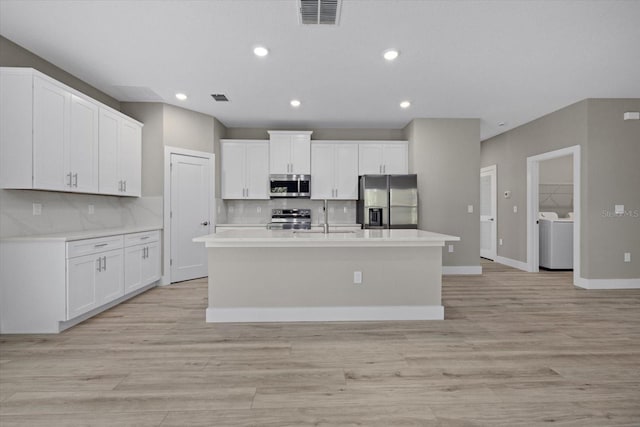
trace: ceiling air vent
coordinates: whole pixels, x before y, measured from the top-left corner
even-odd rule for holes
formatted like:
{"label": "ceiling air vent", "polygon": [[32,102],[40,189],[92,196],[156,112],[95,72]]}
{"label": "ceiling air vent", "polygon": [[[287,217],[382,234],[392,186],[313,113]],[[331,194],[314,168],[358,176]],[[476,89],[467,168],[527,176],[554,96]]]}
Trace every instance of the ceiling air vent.
{"label": "ceiling air vent", "polygon": [[229,101],[226,95],[222,94],[212,94],[213,99],[218,102],[227,102]]}
{"label": "ceiling air vent", "polygon": [[300,23],[305,24],[316,24],[337,25],[342,0],[299,0]]}

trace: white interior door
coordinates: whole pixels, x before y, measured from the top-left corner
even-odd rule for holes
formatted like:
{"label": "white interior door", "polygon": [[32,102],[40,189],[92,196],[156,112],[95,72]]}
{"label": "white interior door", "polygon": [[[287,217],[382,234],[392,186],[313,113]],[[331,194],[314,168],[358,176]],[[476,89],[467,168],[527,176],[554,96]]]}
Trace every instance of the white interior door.
{"label": "white interior door", "polygon": [[497,178],[497,170],[495,165],[480,169],[480,235],[481,251],[480,256],[491,260],[496,259],[497,253]]}
{"label": "white interior door", "polygon": [[175,282],[207,276],[207,252],[205,246],[201,243],[194,243],[191,239],[210,233],[211,219],[210,193],[212,189],[212,180],[210,176],[211,167],[207,158],[176,154],[171,154],[171,211],[170,215],[171,225],[171,282]]}

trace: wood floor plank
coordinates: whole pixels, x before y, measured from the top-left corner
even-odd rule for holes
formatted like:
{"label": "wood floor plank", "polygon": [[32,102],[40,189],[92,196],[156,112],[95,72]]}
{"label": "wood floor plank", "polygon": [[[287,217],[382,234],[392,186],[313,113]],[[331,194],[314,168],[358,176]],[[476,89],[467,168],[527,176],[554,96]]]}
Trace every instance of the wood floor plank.
{"label": "wood floor plank", "polygon": [[483,276],[444,276],[442,286],[445,321],[222,324],[206,324],[204,314],[207,304],[207,281],[202,279],[155,288],[57,335],[0,335],[0,425],[7,426],[139,425],[144,426],[318,426],[532,426],[553,424],[567,426],[640,426],[640,290],[585,291],[572,286],[572,272],[527,273],[483,260]]}

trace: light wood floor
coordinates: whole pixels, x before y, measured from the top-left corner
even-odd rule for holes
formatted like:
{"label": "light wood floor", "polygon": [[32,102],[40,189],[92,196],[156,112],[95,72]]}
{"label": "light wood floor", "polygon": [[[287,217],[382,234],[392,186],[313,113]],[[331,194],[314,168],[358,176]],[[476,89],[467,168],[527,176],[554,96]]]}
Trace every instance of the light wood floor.
{"label": "light wood floor", "polygon": [[206,304],[206,280],[198,280],[155,289],[59,335],[0,336],[0,426],[32,426],[93,425],[116,426],[432,426],[526,426],[547,424],[577,426],[640,426],[640,290],[584,291],[571,286],[571,272],[530,274],[485,262],[485,276],[448,276],[444,278],[445,321],[407,322],[274,324],[206,324],[203,317]]}

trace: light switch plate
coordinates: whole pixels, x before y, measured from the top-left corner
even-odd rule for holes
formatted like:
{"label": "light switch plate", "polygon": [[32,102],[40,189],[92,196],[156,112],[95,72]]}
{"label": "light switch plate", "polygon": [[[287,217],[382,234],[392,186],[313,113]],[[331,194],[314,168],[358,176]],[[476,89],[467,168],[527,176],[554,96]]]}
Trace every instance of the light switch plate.
{"label": "light switch plate", "polygon": [[454,245],[450,244],[449,246],[448,244],[448,252],[450,253],[454,252]]}
{"label": "light switch plate", "polygon": [[89,215],[93,215],[95,212],[95,206],[93,204],[89,204],[88,207],[88,213]]}
{"label": "light switch plate", "polygon": [[361,284],[362,282],[362,272],[360,271],[354,271],[353,278],[353,283],[356,284]]}
{"label": "light switch plate", "polygon": [[467,210],[468,213],[473,213],[473,205],[468,205]]}
{"label": "light switch plate", "polygon": [[501,237],[499,240],[499,245],[502,246],[503,244],[503,240]]}
{"label": "light switch plate", "polygon": [[518,208],[517,205],[514,205],[513,208],[513,213],[517,213],[518,212]]}
{"label": "light switch plate", "polygon": [[42,211],[42,205],[39,203],[33,203],[33,207],[32,208],[34,217],[35,216],[41,215]]}
{"label": "light switch plate", "polygon": [[630,252],[626,252],[625,254],[624,252],[624,262],[631,262],[631,254]]}
{"label": "light switch plate", "polygon": [[624,205],[615,205],[615,214],[618,215],[623,215],[624,213]]}

